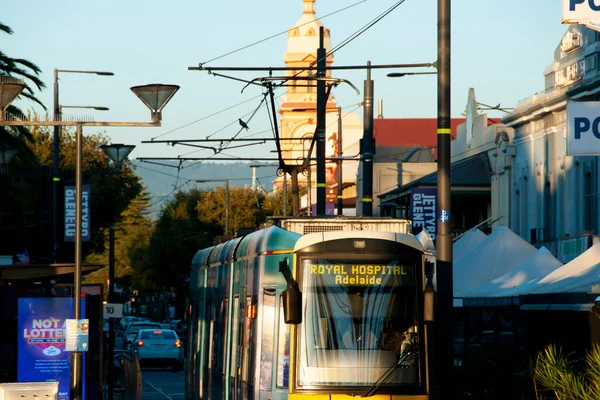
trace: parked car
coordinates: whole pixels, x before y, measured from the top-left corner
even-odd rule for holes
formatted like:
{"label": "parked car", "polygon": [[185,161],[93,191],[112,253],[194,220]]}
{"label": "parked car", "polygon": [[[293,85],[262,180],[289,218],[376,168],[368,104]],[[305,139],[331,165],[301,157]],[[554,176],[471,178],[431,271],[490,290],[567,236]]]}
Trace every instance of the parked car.
{"label": "parked car", "polygon": [[161,326],[162,325],[164,329],[169,329],[174,330],[181,321],[178,319],[166,319],[161,322]]}
{"label": "parked car", "polygon": [[161,330],[162,328],[161,324],[154,322],[133,322],[127,326],[124,333],[123,338],[122,345],[122,349],[127,350],[135,338],[138,332],[143,329],[153,329]]}
{"label": "parked car", "polygon": [[183,367],[183,363],[184,353],[183,346],[174,330],[166,329],[141,329],[135,337],[130,348],[132,352],[136,354],[139,360],[140,366],[152,366],[167,367],[171,366],[174,371],[180,371]]}

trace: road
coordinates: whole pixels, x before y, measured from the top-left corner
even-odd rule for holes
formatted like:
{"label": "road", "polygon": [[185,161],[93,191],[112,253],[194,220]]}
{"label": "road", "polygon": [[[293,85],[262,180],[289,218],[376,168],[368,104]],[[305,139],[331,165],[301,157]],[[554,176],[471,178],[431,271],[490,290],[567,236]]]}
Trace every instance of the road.
{"label": "road", "polygon": [[175,400],[184,400],[184,371],[173,372],[170,368],[142,368],[142,400],[164,400],[168,399]]}

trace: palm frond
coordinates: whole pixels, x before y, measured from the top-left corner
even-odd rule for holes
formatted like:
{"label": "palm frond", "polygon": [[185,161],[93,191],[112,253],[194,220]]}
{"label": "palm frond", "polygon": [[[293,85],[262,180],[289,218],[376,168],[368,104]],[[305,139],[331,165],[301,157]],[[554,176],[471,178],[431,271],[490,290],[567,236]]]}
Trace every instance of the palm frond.
{"label": "palm frond", "polygon": [[8,26],[2,23],[0,23],[0,31],[2,31],[10,35],[14,34],[13,33],[12,29]]}

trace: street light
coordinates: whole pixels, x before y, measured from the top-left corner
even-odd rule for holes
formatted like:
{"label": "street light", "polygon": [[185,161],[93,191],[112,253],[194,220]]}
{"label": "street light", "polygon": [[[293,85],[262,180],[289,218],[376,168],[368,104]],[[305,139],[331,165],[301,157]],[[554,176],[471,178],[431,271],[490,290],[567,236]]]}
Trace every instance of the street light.
{"label": "street light", "polygon": [[109,109],[108,107],[98,106],[75,106],[59,105],[59,115],[63,116],[62,115],[62,109],[65,108],[73,108],[88,109],[92,109],[102,111],[108,111]]}
{"label": "street light", "polygon": [[[135,147],[134,145],[114,144],[109,145],[102,145],[101,148],[115,164],[117,172],[121,172],[122,168],[122,163]],[[109,257],[108,300],[109,304],[114,302],[115,282],[115,229],[112,224],[109,228]],[[108,363],[108,374],[107,379],[108,385],[108,400],[113,400],[113,371],[112,362],[113,358],[115,341],[114,322],[114,318],[109,318],[109,332]]]}
{"label": "street light", "polygon": [[255,191],[256,189],[257,183],[256,172],[256,168],[265,167],[273,167],[278,168],[278,164],[252,164],[248,166],[253,169],[252,170],[252,190]]}
{"label": "street light", "polygon": [[392,72],[394,73],[388,73],[387,76],[392,78],[399,77],[403,77],[409,75],[420,75],[437,74],[437,72],[408,72],[396,73]]}
{"label": "street light", "polygon": [[122,163],[127,157],[134,149],[136,145],[127,145],[119,143],[118,144],[104,145],[100,146],[101,148],[114,163],[117,171],[121,173],[122,167]]}
{"label": "street light", "polygon": [[225,182],[226,189],[225,198],[225,235],[228,235],[229,229],[229,211],[230,207],[229,200],[229,179],[210,179],[208,180],[196,180],[194,181],[198,183],[219,182]]}
{"label": "street light", "polygon": [[[52,218],[53,222],[52,226],[53,246],[53,259],[56,263],[56,253],[58,246],[58,192],[60,185],[60,135],[61,131],[59,125],[54,125],[53,146],[53,194],[52,192],[53,201]],[[89,74],[103,76],[114,76],[113,72],[97,71],[71,70],[63,70],[54,68],[54,89],[53,120],[58,121],[62,120],[62,107],[68,107],[59,105],[59,73],[66,73]],[[84,108],[105,109],[100,107],[81,106],[76,108]],[[71,106],[74,108],[77,106]]]}
{"label": "street light", "polygon": [[[84,121],[60,121],[55,119],[51,121],[28,121],[24,120],[12,121],[1,120],[0,126],[76,126],[76,190],[75,194],[76,200],[76,223],[74,281],[74,319],[79,321],[81,314],[81,266],[82,256],[81,252],[82,226],[82,192],[83,136],[83,126],[143,127],[161,127],[160,118],[154,119],[155,110],[151,108],[153,112],[153,122],[106,122]],[[72,351],[70,370],[71,374],[70,385],[70,399],[75,400],[82,400],[82,351]],[[156,108],[162,109],[180,87],[176,85],[168,85],[156,84],[141,86],[157,92]],[[16,98],[25,86],[21,80],[16,93],[12,95],[12,99]],[[4,92],[5,81],[0,79],[0,93]],[[9,82],[8,90],[13,90],[15,82]],[[10,103],[2,104],[4,110]],[[135,92],[137,86],[131,89]]]}
{"label": "street light", "polygon": [[2,114],[0,117],[0,121],[5,119],[5,112],[8,107],[12,102],[21,92],[24,88],[24,81],[19,79],[14,78],[9,76],[0,76],[0,107]]}

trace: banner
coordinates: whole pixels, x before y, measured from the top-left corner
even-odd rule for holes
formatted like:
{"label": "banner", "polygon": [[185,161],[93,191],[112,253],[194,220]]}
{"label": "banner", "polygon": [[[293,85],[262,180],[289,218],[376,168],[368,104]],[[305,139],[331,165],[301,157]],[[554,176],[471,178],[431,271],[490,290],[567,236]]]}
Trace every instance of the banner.
{"label": "banner", "polygon": [[[68,400],[70,393],[70,353],[65,350],[65,321],[74,314],[73,298],[18,298],[18,382],[46,382],[59,381],[59,400]],[[82,384],[85,388],[85,357],[84,355]],[[81,311],[85,313],[85,298],[82,298]],[[85,390],[83,394],[85,399]]]}
{"label": "banner", "polygon": [[435,242],[437,231],[436,213],[437,199],[437,188],[413,188],[411,191],[411,198],[410,217],[412,224],[413,232],[416,232],[417,228],[423,228],[428,232],[434,242]]}
{"label": "banner", "polygon": [[600,155],[600,102],[589,102],[569,102],[566,107],[567,115],[567,143],[566,156],[589,155]]}
{"label": "banner", "polygon": [[[65,196],[64,201],[65,205],[64,222],[64,242],[74,242],[76,238],[76,190],[75,186],[65,186]],[[90,198],[90,184],[86,185],[82,185],[82,231],[81,235],[82,241],[90,241],[90,209],[91,205]]]}
{"label": "banner", "polygon": [[595,23],[600,21],[600,3],[596,0],[562,0],[562,24],[590,23],[589,22]]}

